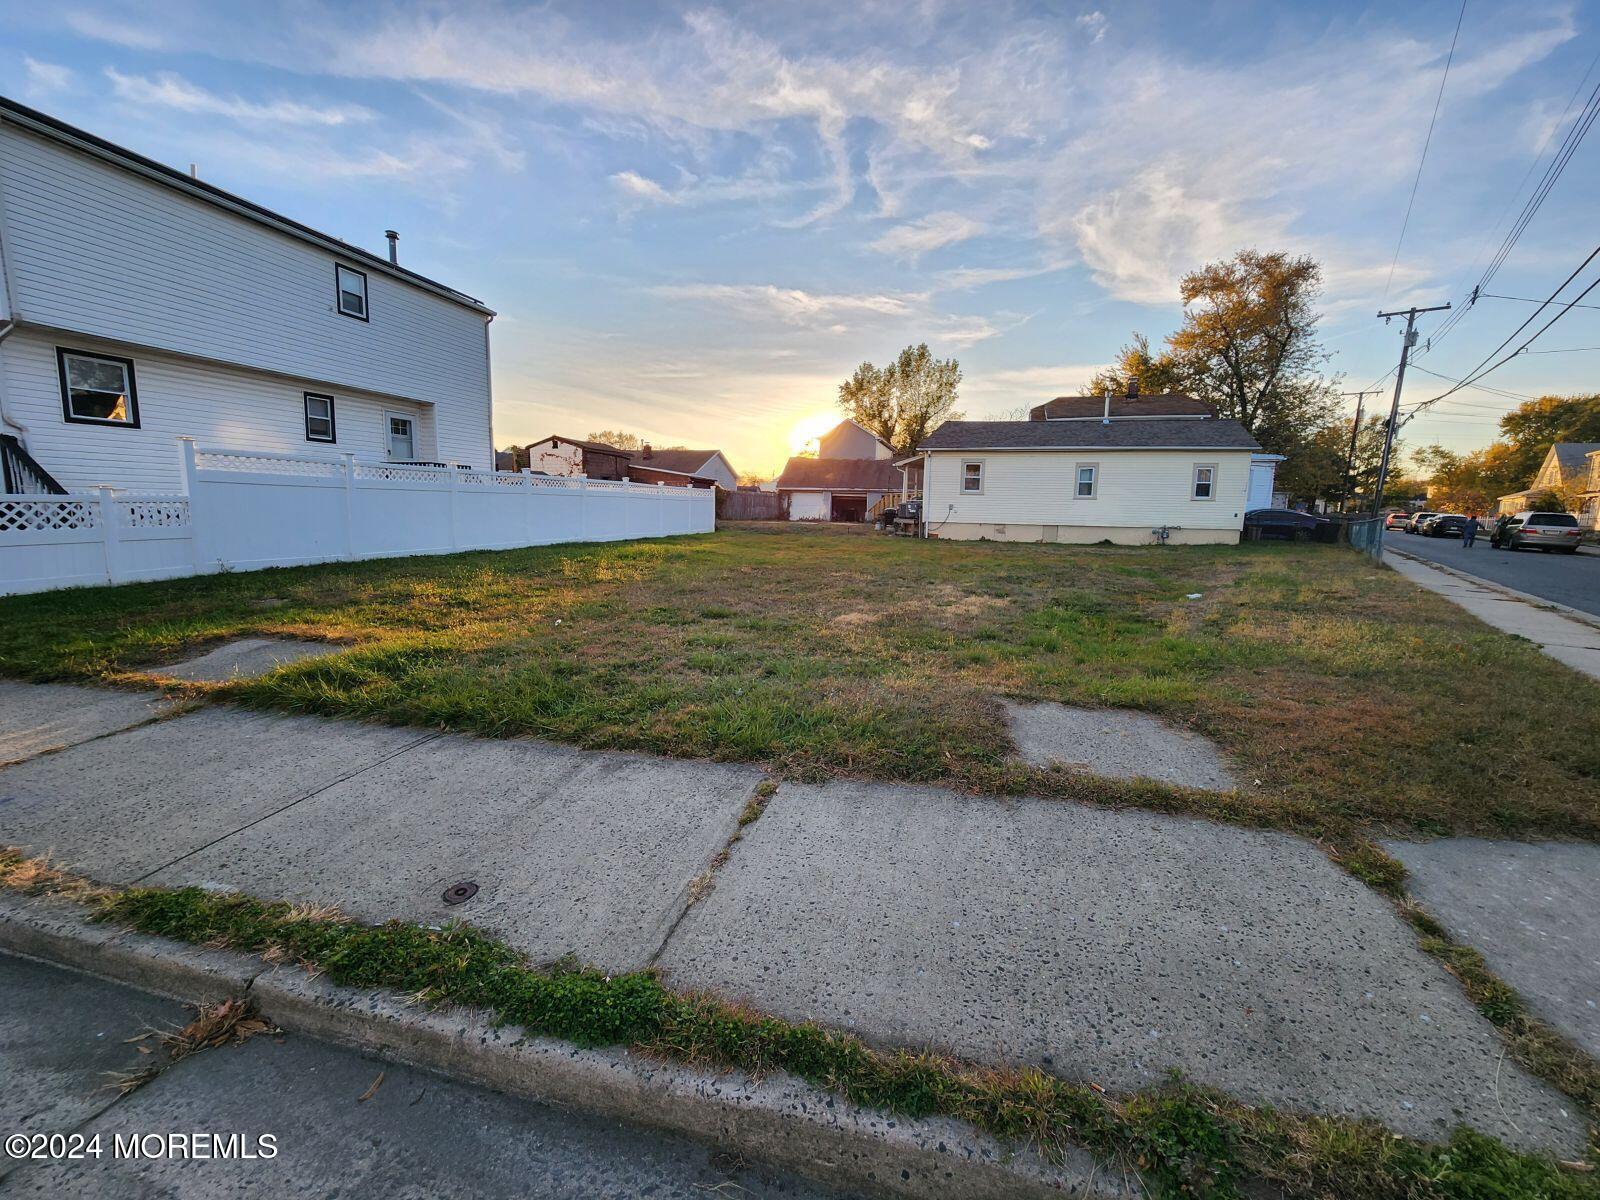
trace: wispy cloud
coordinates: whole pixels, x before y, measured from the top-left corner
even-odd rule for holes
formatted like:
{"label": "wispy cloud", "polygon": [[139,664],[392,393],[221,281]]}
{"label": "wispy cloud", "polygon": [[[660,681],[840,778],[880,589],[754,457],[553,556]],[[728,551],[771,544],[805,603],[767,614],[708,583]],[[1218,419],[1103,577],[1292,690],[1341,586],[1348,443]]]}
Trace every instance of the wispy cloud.
{"label": "wispy cloud", "polygon": [[931,251],[975,237],[983,231],[983,224],[956,212],[944,211],[931,213],[917,220],[896,226],[870,243],[870,247],[877,252],[914,261]]}
{"label": "wispy cloud", "polygon": [[626,170],[609,176],[612,183],[628,200],[662,204],[678,203],[678,197],[668,191],[658,183],[632,170]]}
{"label": "wispy cloud", "polygon": [[158,34],[149,20],[123,20],[85,9],[68,12],[65,19],[69,28],[83,37],[140,50],[152,50],[162,48],[167,42]]}
{"label": "wispy cloud", "polygon": [[125,75],[109,65],[104,72],[118,97],[132,104],[164,107],[192,114],[223,117],[244,122],[307,126],[339,126],[371,120],[375,114],[362,106],[349,104],[313,105],[291,100],[256,102],[219,94],[200,87],[172,72],[163,72],[153,76]]}
{"label": "wispy cloud", "polygon": [[653,294],[672,299],[704,303],[749,316],[776,317],[783,322],[843,332],[842,319],[862,316],[897,317],[909,314],[925,297],[918,295],[819,293],[767,284],[749,285],[694,283],[656,286],[650,289]]}
{"label": "wispy cloud", "polygon": [[65,66],[35,59],[31,57],[24,57],[24,63],[27,79],[26,85],[30,94],[47,95],[67,90],[72,86],[76,78],[75,72]]}

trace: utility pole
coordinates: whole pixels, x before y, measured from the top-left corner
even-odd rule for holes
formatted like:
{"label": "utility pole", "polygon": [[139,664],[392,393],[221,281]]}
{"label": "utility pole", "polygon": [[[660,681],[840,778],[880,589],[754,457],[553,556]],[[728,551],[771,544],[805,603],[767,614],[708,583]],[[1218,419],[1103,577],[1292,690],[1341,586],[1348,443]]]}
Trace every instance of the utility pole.
{"label": "utility pole", "polygon": [[1414,327],[1416,317],[1420,314],[1449,310],[1449,303],[1440,306],[1383,312],[1376,315],[1386,321],[1396,316],[1405,316],[1407,321],[1398,368],[1390,414],[1385,434],[1385,439],[1373,496],[1372,515],[1377,518],[1382,505],[1384,489],[1399,417],[1399,407],[1404,378],[1410,350],[1418,339]]}
{"label": "utility pole", "polygon": [[1353,487],[1353,462],[1363,415],[1364,397],[1369,394],[1376,395],[1381,393],[1376,389],[1348,393],[1340,393],[1341,398],[1355,396],[1358,401],[1348,451],[1340,509],[1341,514],[1347,510]]}

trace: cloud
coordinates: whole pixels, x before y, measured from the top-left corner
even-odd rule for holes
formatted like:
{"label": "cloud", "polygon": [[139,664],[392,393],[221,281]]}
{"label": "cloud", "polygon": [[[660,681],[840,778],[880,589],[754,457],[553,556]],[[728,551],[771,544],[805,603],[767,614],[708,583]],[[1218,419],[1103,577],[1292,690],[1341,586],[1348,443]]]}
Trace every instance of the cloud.
{"label": "cloud", "polygon": [[223,117],[244,122],[330,127],[371,120],[375,114],[363,106],[346,104],[316,106],[288,100],[260,103],[217,94],[200,87],[171,72],[163,72],[151,77],[126,75],[109,66],[104,71],[118,97],[133,104],[169,108],[191,114]]}
{"label": "cloud", "polygon": [[868,244],[877,252],[914,261],[930,251],[972,238],[983,231],[983,224],[955,212],[945,211],[931,213],[917,220],[896,226]]}
{"label": "cloud", "polygon": [[923,297],[914,295],[818,293],[768,284],[750,285],[699,283],[693,284],[661,285],[650,289],[652,293],[663,297],[707,304],[747,316],[770,316],[790,324],[843,332],[842,319],[850,317],[900,317],[910,314]]}
{"label": "cloud", "polygon": [[151,28],[149,20],[124,22],[98,13],[80,10],[67,14],[66,23],[75,33],[94,40],[103,41],[133,49],[148,50],[160,49],[166,44],[165,40]]}
{"label": "cloud", "polygon": [[75,73],[69,67],[25,57],[24,64],[27,75],[27,88],[31,94],[52,94],[66,90],[72,86],[76,78]]}
{"label": "cloud", "polygon": [[673,204],[678,202],[677,198],[658,183],[632,170],[626,170],[610,176],[611,183],[627,197],[632,200],[660,204]]}
{"label": "cloud", "polygon": [[1097,44],[1105,38],[1108,26],[1108,18],[1101,12],[1097,10],[1080,15],[1077,19],[1077,24],[1086,31],[1091,44]]}

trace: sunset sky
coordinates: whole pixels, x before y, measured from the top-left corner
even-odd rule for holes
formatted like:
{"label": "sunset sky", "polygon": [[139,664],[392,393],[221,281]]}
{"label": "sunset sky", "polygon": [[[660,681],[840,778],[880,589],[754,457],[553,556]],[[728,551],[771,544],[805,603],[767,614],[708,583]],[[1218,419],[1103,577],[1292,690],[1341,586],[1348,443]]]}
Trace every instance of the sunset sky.
{"label": "sunset sky", "polygon": [[[206,5],[167,0],[1,5],[0,92],[313,225],[379,253],[394,226],[404,263],[492,305],[497,443],[621,428],[658,443],[721,447],[741,471],[770,472],[832,413],[837,385],[862,359],[884,360],[916,340],[962,361],[966,414],[985,417],[1077,389],[1138,328],[1160,339],[1179,319],[1175,282],[1184,271],[1245,246],[1313,254],[1327,266],[1325,340],[1350,389],[1369,385],[1395,363],[1398,331],[1373,318],[1380,307],[1462,300],[1568,124],[1595,83],[1596,12],[1570,4],[1469,5],[1403,246],[1395,250],[1460,4],[882,4],[724,5],[422,3]],[[1493,288],[1510,297],[1544,297],[1594,246],[1595,147],[1582,147]],[[1471,447],[1491,438],[1496,415],[1539,390],[1595,390],[1591,353],[1525,355],[1486,381],[1510,393],[1462,391],[1406,430],[1407,441]],[[1474,365],[1532,310],[1518,300],[1484,299],[1408,380],[1407,401],[1425,399]],[[1600,312],[1574,309],[1539,345],[1561,351],[1600,346]]]}

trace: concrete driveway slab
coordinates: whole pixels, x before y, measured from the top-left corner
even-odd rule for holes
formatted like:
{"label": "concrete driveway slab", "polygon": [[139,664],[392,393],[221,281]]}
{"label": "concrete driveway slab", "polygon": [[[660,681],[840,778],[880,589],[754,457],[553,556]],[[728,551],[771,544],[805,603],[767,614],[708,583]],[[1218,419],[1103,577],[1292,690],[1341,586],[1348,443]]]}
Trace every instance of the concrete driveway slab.
{"label": "concrete driveway slab", "polygon": [[1410,891],[1455,938],[1478,949],[1496,974],[1516,988],[1537,1012],[1596,1057],[1600,1057],[1600,846],[1590,844],[1528,843],[1459,838],[1423,843],[1390,842],[1385,847],[1408,868]]}
{"label": "concrete driveway slab", "polygon": [[108,883],[129,883],[293,802],[434,735],[408,730],[212,708],[92,741],[0,770],[0,844],[16,844],[35,854],[48,854],[92,877]]}
{"label": "concrete driveway slab", "polygon": [[255,637],[234,639],[202,655],[153,669],[148,673],[161,677],[190,681],[223,682],[233,679],[258,677],[291,662],[341,653],[349,649],[347,645],[314,641]]}
{"label": "concrete driveway slab", "polygon": [[[394,917],[432,924],[458,918],[497,933],[542,961],[570,954],[611,971],[644,967],[686,905],[689,881],[706,869],[737,827],[738,814],[762,778],[757,768],[584,751],[535,741],[494,741],[449,735],[410,750],[155,875],[153,882],[228,887],[268,897],[337,904],[352,915],[376,921]],[[477,883],[477,896],[457,906],[446,905],[441,894],[454,883]]]}
{"label": "concrete driveway slab", "polygon": [[0,682],[0,764],[15,762],[132,727],[172,711],[178,704],[155,692],[112,691],[67,685]]}
{"label": "concrete driveway slab", "polygon": [[[152,1060],[129,1041],[153,1028],[170,1029],[186,1025],[191,1015],[184,1005],[54,967],[0,954],[0,1074],[6,1082],[0,1089],[0,1129],[6,1133],[45,1134],[68,1133],[113,1104],[117,1093],[106,1086],[110,1077],[147,1068]],[[0,1178],[18,1167],[18,1160],[0,1153]]]}
{"label": "concrete driveway slab", "polygon": [[1367,1116],[1419,1137],[1441,1138],[1462,1121],[1516,1144],[1581,1153],[1585,1127],[1571,1103],[1505,1060],[1496,1034],[1381,899],[1300,839],[1187,820],[1044,801],[996,802],[928,788],[836,782],[825,786],[784,785],[735,848],[714,889],[680,924],[660,960],[673,985],[709,988],[791,1017],[851,1028],[874,1042],[926,1044],[994,1062],[1031,1062],[1063,1075],[1125,1090],[1162,1081],[1168,1068],[1246,1098],[1296,1109]]}
{"label": "concrete driveway slab", "polygon": [[1233,790],[1237,785],[1219,749],[1205,737],[1174,727],[1150,715],[1122,710],[1077,708],[1054,703],[1027,704],[1004,701],[1009,727],[1023,762],[1036,766],[1062,765],[1102,776],[1125,779],[1146,778],[1180,786],[1219,791]]}

